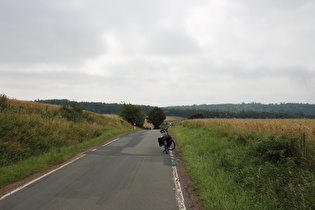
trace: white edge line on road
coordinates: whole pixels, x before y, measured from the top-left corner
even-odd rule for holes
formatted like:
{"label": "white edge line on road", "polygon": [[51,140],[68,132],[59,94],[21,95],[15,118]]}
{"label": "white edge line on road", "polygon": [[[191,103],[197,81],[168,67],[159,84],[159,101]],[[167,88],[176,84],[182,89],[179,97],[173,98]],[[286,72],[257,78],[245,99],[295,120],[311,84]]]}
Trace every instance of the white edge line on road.
{"label": "white edge line on road", "polygon": [[51,174],[68,165],[85,156],[85,154],[83,154],[78,157],[68,162],[53,170],[27,183],[13,190],[6,194],[1,197],[0,196],[0,200],[1,200],[15,193],[24,188],[41,179]]}
{"label": "white edge line on road", "polygon": [[[87,154],[83,154],[78,157],[68,162],[53,170],[35,179],[31,181],[26,183],[27,184],[22,185],[19,187],[0,197],[0,200],[2,200],[7,197],[13,194],[37,181],[47,176],[64,167],[85,156]],[[120,139],[118,138],[115,139],[102,145],[102,147],[106,146]],[[92,150],[93,152],[94,150],[95,152],[96,148]]]}
{"label": "white edge line on road", "polygon": [[106,146],[118,140],[119,140],[119,138],[115,138],[117,139],[114,139],[102,145],[102,147]]}
{"label": "white edge line on road", "polygon": [[184,197],[182,191],[178,174],[177,169],[175,162],[175,159],[172,151],[170,151],[170,155],[172,164],[173,180],[174,180],[175,188],[176,192],[175,195],[179,210],[186,210],[185,202],[184,201]]}

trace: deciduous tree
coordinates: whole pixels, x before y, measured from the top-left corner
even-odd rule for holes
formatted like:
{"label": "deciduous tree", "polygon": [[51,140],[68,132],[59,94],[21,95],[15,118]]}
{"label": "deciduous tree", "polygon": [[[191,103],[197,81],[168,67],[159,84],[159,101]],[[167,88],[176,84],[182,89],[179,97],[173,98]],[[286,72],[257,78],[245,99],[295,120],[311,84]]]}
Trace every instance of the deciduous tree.
{"label": "deciduous tree", "polygon": [[160,108],[156,107],[151,111],[149,112],[148,117],[148,122],[153,124],[155,129],[159,128],[159,127],[163,122],[166,118],[165,112]]}
{"label": "deciduous tree", "polygon": [[142,110],[140,106],[129,104],[123,104],[120,109],[118,115],[133,125],[135,125],[138,127],[143,127],[146,115],[145,114]]}

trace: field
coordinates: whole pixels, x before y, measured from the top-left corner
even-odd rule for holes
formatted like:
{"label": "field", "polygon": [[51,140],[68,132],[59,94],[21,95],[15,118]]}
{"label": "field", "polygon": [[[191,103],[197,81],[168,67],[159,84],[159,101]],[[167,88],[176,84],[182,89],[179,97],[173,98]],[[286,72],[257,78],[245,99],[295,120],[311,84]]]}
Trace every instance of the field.
{"label": "field", "polygon": [[305,136],[306,140],[315,140],[315,119],[207,119],[199,120],[198,119],[193,122],[199,122],[207,124],[214,124],[231,125],[240,128],[240,129],[249,131],[268,132],[275,134],[280,134],[286,132],[295,135]]}
{"label": "field", "polygon": [[166,119],[163,121],[167,123],[179,121],[186,119],[187,118],[175,116],[166,116]]}
{"label": "field", "polygon": [[187,171],[192,180],[195,189],[202,204],[205,209],[315,209],[315,120],[294,119],[199,119],[177,122],[170,130],[177,143]]}

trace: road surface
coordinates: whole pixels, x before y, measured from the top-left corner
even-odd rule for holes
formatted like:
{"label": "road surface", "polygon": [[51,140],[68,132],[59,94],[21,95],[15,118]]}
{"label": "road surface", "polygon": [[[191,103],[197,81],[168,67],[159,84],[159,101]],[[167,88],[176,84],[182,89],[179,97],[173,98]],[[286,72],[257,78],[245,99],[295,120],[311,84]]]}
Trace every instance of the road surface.
{"label": "road surface", "polygon": [[103,145],[85,153],[76,160],[45,176],[12,194],[1,198],[0,203],[0,209],[11,210],[20,210],[27,209],[31,210],[42,209],[49,210],[69,209],[81,210],[100,209],[119,210],[124,209],[133,210],[149,210],[159,209],[168,210],[179,209],[175,194],[179,191],[175,186],[173,178],[174,170],[174,166],[169,155],[162,153],[163,149],[158,146],[157,138],[161,135],[158,130],[142,130],[123,136],[109,144]]}

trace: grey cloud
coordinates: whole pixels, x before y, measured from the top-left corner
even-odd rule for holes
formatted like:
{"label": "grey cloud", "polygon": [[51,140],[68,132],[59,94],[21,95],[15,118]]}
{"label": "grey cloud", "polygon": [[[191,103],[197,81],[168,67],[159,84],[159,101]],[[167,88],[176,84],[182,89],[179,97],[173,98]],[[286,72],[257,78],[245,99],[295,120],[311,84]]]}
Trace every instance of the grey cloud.
{"label": "grey cloud", "polygon": [[149,52],[155,54],[170,55],[192,54],[200,52],[201,50],[194,38],[189,36],[182,31],[168,30],[164,30],[162,31],[157,31],[156,33],[150,41],[148,48]]}
{"label": "grey cloud", "polygon": [[302,67],[289,67],[291,68],[283,69],[282,72],[286,73],[290,80],[296,83],[307,86],[315,83],[315,69],[312,71]]}
{"label": "grey cloud", "polygon": [[60,0],[1,0],[0,5],[0,89],[10,96],[23,99],[29,99],[58,96],[73,99],[94,101],[109,99],[114,102],[127,101],[144,104],[148,101],[157,104],[166,103],[170,105],[201,103],[240,102],[276,102],[290,101],[315,103],[313,95],[315,63],[313,56],[315,31],[313,25],[315,18],[314,14],[315,2],[310,0],[293,1],[249,0],[177,1],[155,1],[139,0],[131,1],[121,0],[113,1],[93,0],[89,1],[83,0],[68,1]]}
{"label": "grey cloud", "polygon": [[292,82],[307,85],[313,83],[311,82],[315,80],[315,71],[302,66],[298,67],[295,66],[278,68],[267,66],[262,66],[248,69],[243,67],[242,64],[234,64],[234,65],[227,68],[223,68],[221,73],[225,72],[226,74],[230,75],[237,80],[251,80],[255,81],[256,80],[265,78],[267,80],[271,78],[286,78]]}
{"label": "grey cloud", "polygon": [[[148,33],[162,14],[161,9],[166,2],[162,1],[158,3],[140,0],[130,2],[126,1],[105,1],[95,0],[87,2],[79,0],[74,2],[33,0],[29,1],[13,1],[5,0],[0,2],[0,26],[3,33],[0,34],[0,63],[46,63],[73,64],[80,65],[85,59],[94,58],[102,54],[106,53],[107,47],[103,39],[103,35],[115,31],[118,39],[126,48],[134,42],[132,35],[135,31],[134,37],[139,37],[139,34],[144,34]],[[127,49],[135,52],[134,45],[132,49]]]}
{"label": "grey cloud", "polygon": [[93,23],[91,23],[87,15],[78,11],[67,10],[51,2],[39,1],[1,1],[1,14],[0,24],[2,32],[0,38],[0,42],[1,48],[0,53],[0,57],[2,63],[57,63],[77,63],[88,57],[95,56],[104,51],[104,46],[102,46],[102,41],[100,33],[97,28],[93,27]]}

